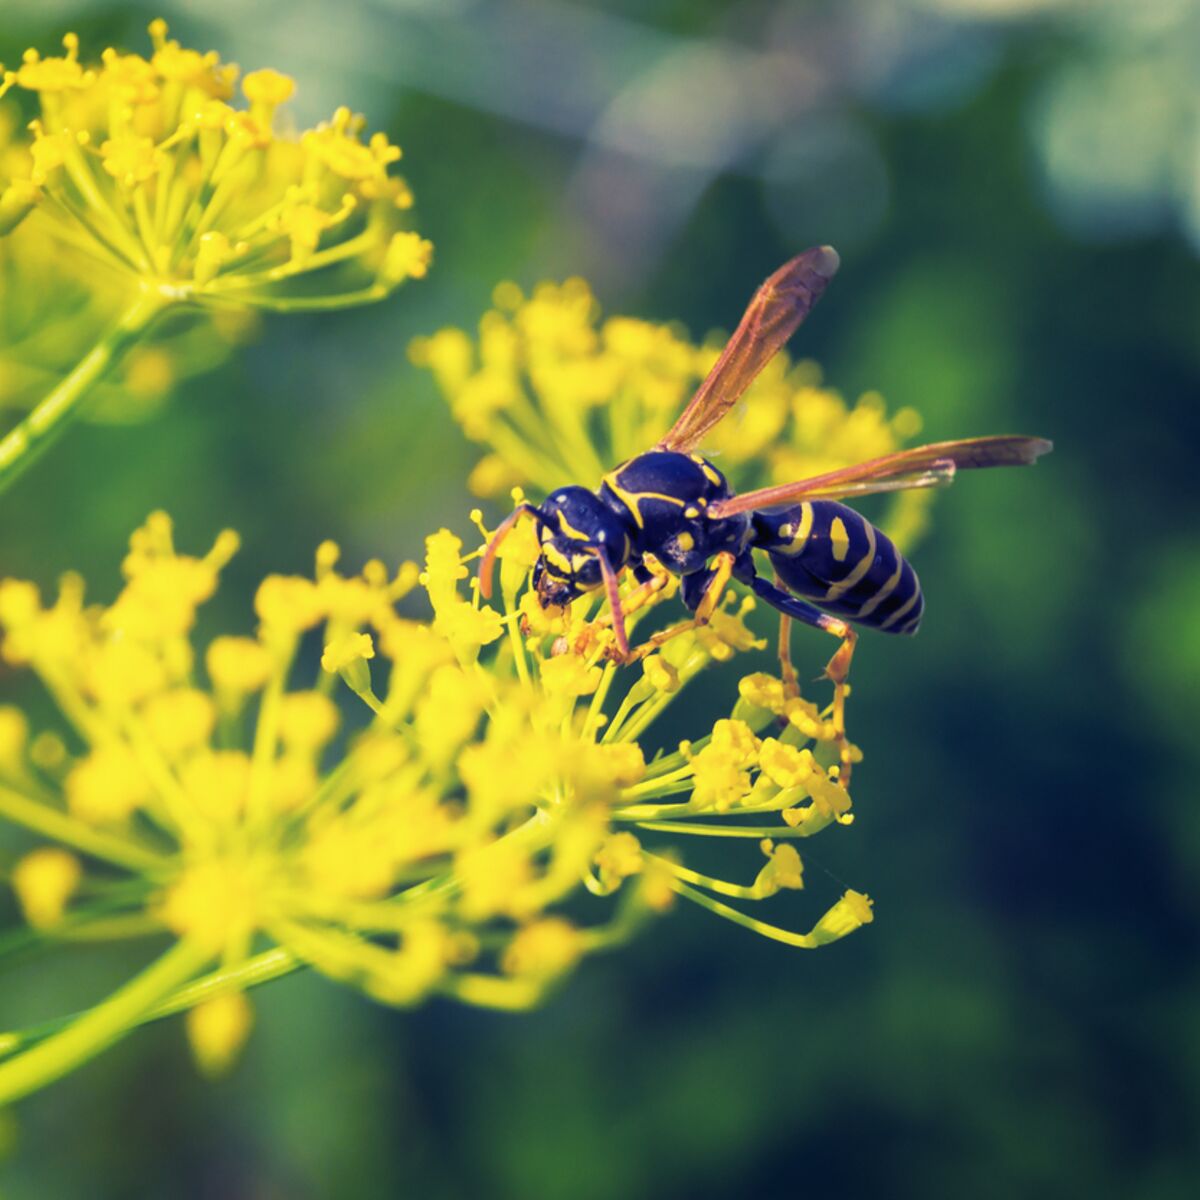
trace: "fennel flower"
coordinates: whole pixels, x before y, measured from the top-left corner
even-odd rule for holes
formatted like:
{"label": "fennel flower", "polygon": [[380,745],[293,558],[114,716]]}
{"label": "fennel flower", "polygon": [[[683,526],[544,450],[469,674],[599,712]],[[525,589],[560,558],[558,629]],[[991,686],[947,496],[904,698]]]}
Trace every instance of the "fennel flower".
{"label": "fennel flower", "polygon": [[0,90],[36,95],[39,110],[23,143],[0,159],[0,237],[25,226],[74,261],[98,263],[125,289],[127,306],[94,348],[28,418],[0,441],[0,489],[48,445],[86,392],[166,308],[189,304],[211,309],[329,310],[381,299],[406,280],[425,276],[433,247],[405,225],[413,194],[391,168],[401,153],[381,132],[365,138],[363,121],[343,107],[326,123],[294,135],[280,114],[295,89],[290,77],[266,68],[243,76],[237,103],[238,69],[169,39],[165,21],[150,25],[153,50],[149,57],[107,49],[96,64],[80,63],[78,37],[67,34],[62,56],[44,56],[30,48],[17,68],[1,74]]}
{"label": "fennel flower", "polygon": [[[105,263],[90,256],[65,254],[37,218],[24,221],[0,239],[0,286],[7,301],[0,303],[0,410],[28,411],[72,368],[83,348],[96,342],[129,302],[129,284]],[[80,418],[101,423],[126,423],[144,419],[156,412],[179,381],[219,367],[235,346],[248,340],[262,320],[254,310],[233,308],[203,310],[179,308],[168,320],[159,320],[145,339],[130,349],[105,379],[94,385]],[[0,179],[24,169],[29,152],[19,128],[15,104],[0,104]]]}
{"label": "fennel flower", "polygon": [[[0,582],[0,652],[8,664],[35,672],[64,716],[65,728],[33,731],[21,710],[0,707],[0,818],[29,835],[30,847],[10,876],[27,927],[8,933],[4,944],[145,939],[149,966],[87,1012],[0,1035],[0,1106],[61,1077],[145,1021],[188,1009],[186,1029],[199,1067],[210,1075],[229,1068],[254,1023],[248,988],[307,966],[389,1005],[413,1005],[434,994],[501,1009],[533,1006],[585,956],[620,944],[679,897],[788,946],[818,948],[871,921],[870,900],[848,891],[800,934],[746,910],[805,883],[796,840],[851,821],[850,797],[837,780],[830,711],[756,670],[744,675],[723,716],[675,748],[655,745],[653,723],[716,664],[763,647],[743,622],[751,601],[722,604],[707,627],[684,632],[634,667],[611,662],[612,630],[587,596],[553,618],[536,607],[528,578],[537,545],[519,533],[503,549],[499,608],[482,605],[470,568],[480,552],[446,529],[427,538],[424,567],[368,562],[356,576],[339,573],[337,546],[320,546],[313,578],[268,575],[255,595],[256,628],[196,644],[194,621],[238,543],[227,531],[200,557],[177,552],[167,515],[157,512],[131,537],[122,590],[111,603],[85,602],[83,581],[68,574],[50,603],[27,581]],[[683,850],[694,836],[727,840],[731,880],[689,868]],[[423,591],[431,619],[400,615],[397,602]],[[661,597],[630,616],[633,630]]]}
{"label": "fennel flower", "polygon": [[[96,342],[113,323],[129,301],[128,283],[96,258],[68,255],[47,235],[40,219],[26,221],[0,239],[0,287],[6,300],[0,304],[0,409],[19,415],[32,409],[75,364],[82,349]],[[226,308],[207,310],[179,308],[167,319],[161,320],[91,389],[89,402],[80,408],[80,418],[97,423],[127,423],[143,420],[157,412],[178,382],[216,368],[255,333],[262,320],[253,309]],[[28,151],[18,134],[14,106],[0,104],[0,178],[6,173],[5,163],[20,163]]]}

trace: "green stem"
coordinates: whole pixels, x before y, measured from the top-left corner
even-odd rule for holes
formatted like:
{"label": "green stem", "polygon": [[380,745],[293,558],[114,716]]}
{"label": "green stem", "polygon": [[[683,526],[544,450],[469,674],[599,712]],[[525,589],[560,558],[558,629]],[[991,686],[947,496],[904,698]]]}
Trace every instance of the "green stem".
{"label": "green stem", "polygon": [[80,410],[81,402],[112,365],[141,338],[153,320],[171,302],[159,292],[146,289],[141,291],[122,316],[59,384],[49,392],[29,414],[0,440],[0,493],[2,493],[60,437]]}
{"label": "green stem", "polygon": [[196,973],[212,956],[208,950],[189,939],[179,942],[146,969],[62,1031],[14,1058],[0,1065],[0,1105],[8,1104],[54,1081],[99,1053],[133,1028],[150,1008]]}
{"label": "green stem", "polygon": [[137,846],[124,837],[94,828],[67,814],[0,784],[0,818],[85,853],[135,872],[157,877],[170,870],[171,864],[168,858]]}
{"label": "green stem", "polygon": [[712,892],[733,898],[757,901],[765,899],[773,893],[764,892],[757,882],[753,885],[739,885],[694,871],[656,855],[647,854],[646,857],[653,860],[679,880],[705,888]]}
{"label": "green stem", "polygon": [[[300,969],[306,965],[284,948],[276,947],[245,960],[236,967],[225,967],[200,977],[171,993],[135,1018],[134,1025],[150,1023],[189,1009],[216,996],[261,985]],[[70,1014],[16,1030],[0,1032],[0,1059],[34,1043],[38,1043],[70,1025],[84,1014]]]}
{"label": "green stem", "polygon": [[770,939],[796,948],[811,949],[818,948],[824,943],[812,933],[801,934],[778,927],[751,917],[730,906],[712,898],[680,881],[674,881],[671,886],[679,894],[721,917]]}
{"label": "green stem", "polygon": [[302,968],[305,964],[284,947],[276,947],[243,961],[235,967],[225,967],[206,975],[179,989],[154,1006],[138,1019],[138,1024],[160,1019],[188,1009],[215,996],[260,985]]}
{"label": "green stem", "polygon": [[733,838],[749,838],[796,839],[808,837],[827,825],[827,821],[815,828],[806,825],[794,826],[748,826],[724,824],[707,824],[658,821],[637,821],[637,827],[651,831],[690,835]]}
{"label": "green stem", "polygon": [[[388,288],[379,283],[358,290],[327,295],[275,296],[268,293],[256,292],[239,293],[228,301],[234,308],[249,305],[276,312],[318,312],[355,307],[376,302],[385,298],[389,293]],[[225,300],[224,294],[205,291],[200,295],[209,301],[218,302]]]}

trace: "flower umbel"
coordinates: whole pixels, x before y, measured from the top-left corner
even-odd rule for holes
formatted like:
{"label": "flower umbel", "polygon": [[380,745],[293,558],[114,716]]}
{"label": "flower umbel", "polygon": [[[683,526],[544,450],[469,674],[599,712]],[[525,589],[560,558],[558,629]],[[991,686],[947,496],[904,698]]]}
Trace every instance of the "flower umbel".
{"label": "flower umbel", "polygon": [[[44,57],[30,49],[5,85],[36,94],[40,107],[24,156],[10,156],[1,204],[14,228],[19,214],[40,216],[44,230],[72,249],[92,255],[167,299],[291,309],[339,306],[379,298],[408,278],[426,274],[431,247],[402,224],[413,197],[402,179],[388,171],[401,153],[381,132],[363,140],[363,120],[340,108],[329,122],[296,135],[283,133],[279,112],[296,90],[291,78],[269,69],[249,73],[241,80],[242,106],[235,102],[238,68],[169,40],[165,21],[150,25],[153,52],[149,57],[106,50],[98,63],[85,67],[78,61],[79,38],[68,34],[63,57]],[[358,271],[352,287],[337,280],[328,292],[288,290],[309,276],[350,265]]]}
{"label": "flower umbel", "polygon": [[[709,627],[682,633],[636,667],[609,661],[613,632],[585,598],[554,619],[530,605],[529,548],[516,536],[504,552],[501,610],[480,605],[460,538],[445,530],[428,538],[425,568],[368,563],[357,576],[341,575],[332,543],[318,549],[316,578],[269,576],[257,591],[258,630],[194,645],[194,619],[238,543],[226,532],[203,557],[177,553],[167,516],[157,513],[131,537],[123,590],[110,605],[85,605],[82,580],[67,575],[53,604],[20,580],[0,583],[4,660],[38,673],[69,724],[68,734],[31,732],[19,711],[0,708],[0,816],[37,840],[11,875],[33,939],[170,938],[171,946],[140,975],[81,1016],[0,1036],[0,1104],[59,1077],[143,1021],[185,1009],[197,1062],[209,1074],[228,1068],[253,1025],[247,988],[307,965],[389,1004],[412,1005],[435,993],[506,1009],[534,1004],[585,955],[620,943],[679,895],[778,941],[820,947],[871,920],[870,901],[849,891],[804,935],[761,921],[728,902],[754,903],[804,884],[794,840],[850,819],[850,797],[837,781],[830,713],[761,672],[745,676],[728,715],[676,748],[654,747],[652,725],[710,667],[757,643],[741,621],[750,603],[721,609]],[[751,841],[747,882],[728,881],[687,867],[679,845],[693,836]],[[430,621],[400,615],[395,605],[420,583],[434,612]],[[367,706],[345,714],[335,699],[338,672]],[[669,585],[630,615],[631,629],[672,589]],[[323,651],[323,670],[301,683],[312,650]]]}
{"label": "flower umbel", "polygon": [[[67,254],[48,236],[40,218],[24,221],[0,239],[0,277],[4,294],[14,300],[0,304],[0,410],[28,411],[67,373],[86,347],[95,343],[129,304],[129,281],[92,256]],[[81,417],[95,422],[128,423],[154,414],[179,380],[216,368],[226,359],[234,346],[249,339],[260,321],[257,313],[247,309],[223,308],[206,312],[180,309],[170,320],[160,321],[142,342],[131,349],[108,377],[96,384]],[[19,131],[15,105],[0,103],[0,178],[21,169],[29,150]]]}
{"label": "flower umbel", "polygon": [[[27,245],[49,248],[87,285],[119,297],[106,333],[32,412],[0,441],[0,491],[25,469],[77,413],[82,399],[168,308],[186,305],[225,315],[249,310],[308,311],[342,308],[382,299],[406,280],[427,274],[433,246],[408,226],[413,197],[405,181],[390,170],[401,153],[382,133],[365,136],[363,119],[342,108],[316,127],[294,135],[280,112],[295,90],[290,78],[267,68],[242,77],[237,102],[238,69],[169,39],[164,21],[149,26],[154,50],[148,57],[107,49],[96,64],[82,65],[76,35],[66,36],[63,55],[45,57],[31,48],[16,71],[0,72],[0,91],[36,96],[38,111],[24,139],[0,138],[0,238],[25,235]],[[0,127],[11,127],[12,117],[0,111]]]}

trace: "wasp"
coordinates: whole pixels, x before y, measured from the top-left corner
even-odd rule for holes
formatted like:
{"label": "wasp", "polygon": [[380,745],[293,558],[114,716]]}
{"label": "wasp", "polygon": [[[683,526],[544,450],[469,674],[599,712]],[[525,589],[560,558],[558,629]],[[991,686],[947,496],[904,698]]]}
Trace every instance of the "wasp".
{"label": "wasp", "polygon": [[[770,359],[782,348],[817,303],[841,263],[832,246],[810,248],[780,267],[755,293],[737,329],[677,421],[656,446],[609,471],[596,492],[574,484],[557,489],[540,506],[523,501],[492,535],[480,564],[480,590],[490,598],[493,563],[500,544],[522,514],[535,519],[540,550],[532,581],[542,607],[561,608],[587,592],[606,589],[617,656],[623,662],[642,656],[683,630],[707,622],[731,578],[741,582],[782,615],[780,654],[786,686],[797,688],[789,653],[790,622],[797,621],[837,637],[842,642],[825,671],[835,686],[834,723],[842,749],[844,779],[850,767],[843,729],[846,680],[856,640],[855,625],[908,636],[917,633],[924,611],[923,592],[912,566],[883,532],[841,501],[869,494],[949,485],[961,469],[1030,465],[1053,446],[1042,438],[1004,435],[943,442],[913,448],[802,480],[735,495],[718,467],[696,451],[707,434],[727,415]],[[681,599],[694,616],[630,650],[618,586],[620,572],[631,569],[643,599],[670,577],[647,567],[648,557],[680,580]],[[759,573],[754,554],[764,552],[773,569],[773,581]]]}

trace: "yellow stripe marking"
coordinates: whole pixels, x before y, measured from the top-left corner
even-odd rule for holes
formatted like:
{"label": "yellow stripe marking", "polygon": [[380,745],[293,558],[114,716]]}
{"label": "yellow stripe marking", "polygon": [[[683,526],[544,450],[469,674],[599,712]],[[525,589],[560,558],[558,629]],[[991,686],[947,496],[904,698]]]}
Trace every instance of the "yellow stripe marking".
{"label": "yellow stripe marking", "polygon": [[894,625],[905,617],[914,607],[917,604],[921,594],[919,587],[914,589],[913,594],[907,602],[891,616],[881,624],[879,628],[885,630]]}
{"label": "yellow stripe marking", "polygon": [[560,527],[560,531],[566,534],[573,539],[579,540],[590,541],[591,538],[589,534],[573,526],[560,511],[557,515]]}
{"label": "yellow stripe marking", "polygon": [[848,554],[850,542],[849,535],[844,522],[840,517],[835,517],[831,523],[830,532],[832,554],[836,561],[843,562]]}
{"label": "yellow stripe marking", "polygon": [[890,596],[897,586],[903,573],[904,565],[904,560],[898,556],[898,564],[894,572],[875,595],[860,609],[857,615],[858,619],[867,618],[886,599]]}
{"label": "yellow stripe marking", "polygon": [[867,547],[866,551],[853,570],[841,581],[832,585],[827,592],[823,602],[830,602],[838,599],[865,577],[873,563],[876,547],[876,540],[874,526],[869,522],[863,521],[867,536]]}
{"label": "yellow stripe marking", "polygon": [[798,555],[803,549],[808,539],[812,529],[814,516],[811,502],[803,502],[801,506],[801,518],[798,526],[789,525],[779,528],[780,535],[789,538],[787,544],[781,547],[782,552],[789,556]]}
{"label": "yellow stripe marking", "polygon": [[613,472],[603,477],[603,481],[617,496],[630,512],[639,528],[644,528],[644,522],[637,501],[641,499],[657,499],[684,508],[686,502],[678,497],[657,493],[650,492],[632,493],[623,488],[615,479],[620,472]]}
{"label": "yellow stripe marking", "polygon": [[572,559],[563,554],[553,543],[544,543],[542,549],[542,554],[547,561],[559,569],[572,573],[574,569]]}

